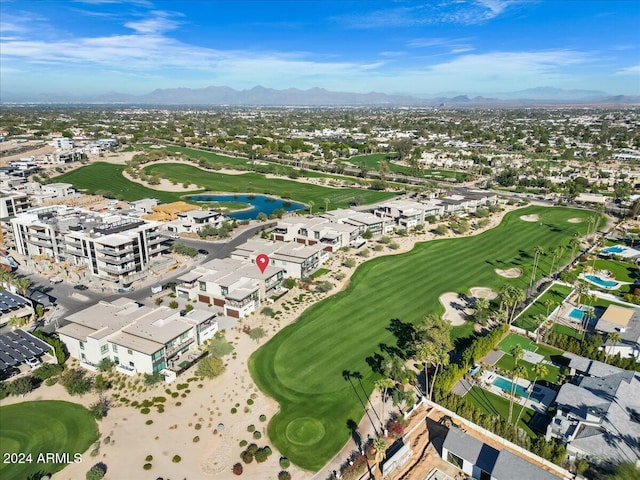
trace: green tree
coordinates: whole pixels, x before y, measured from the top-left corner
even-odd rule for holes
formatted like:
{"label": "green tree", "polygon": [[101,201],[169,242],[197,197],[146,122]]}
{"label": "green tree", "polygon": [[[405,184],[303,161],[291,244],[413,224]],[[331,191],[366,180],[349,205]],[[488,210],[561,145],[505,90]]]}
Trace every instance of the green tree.
{"label": "green tree", "polygon": [[512,385],[511,386],[509,408],[508,419],[508,423],[511,424],[512,420],[513,410],[513,406],[515,401],[516,395],[516,388],[518,384],[518,379],[524,376],[526,376],[527,372],[526,368],[522,365],[516,365],[513,371]]}
{"label": "green tree", "polygon": [[88,392],[91,388],[92,383],[90,379],[86,377],[84,370],[76,369],[68,369],[61,375],[60,382],[65,388],[70,395],[82,395]]}
{"label": "green tree", "polygon": [[615,331],[614,332],[610,332],[607,336],[607,340],[610,344],[610,348],[606,348],[604,349],[606,354],[606,362],[607,364],[609,360],[609,356],[610,356],[614,346],[621,342],[621,334]]}
{"label": "green tree", "polygon": [[211,341],[208,348],[210,354],[216,358],[221,358],[233,352],[234,348],[232,344],[227,341],[223,333],[218,332],[214,338]]}
{"label": "green tree", "polygon": [[263,327],[259,326],[257,327],[251,328],[248,332],[249,337],[253,340],[257,342],[261,339],[267,336],[266,332]]}
{"label": "green tree", "polygon": [[[536,381],[540,378],[544,378],[548,372],[548,366],[542,363],[536,363],[532,369],[534,373],[534,379],[528,389],[527,402],[530,400]],[[523,405],[523,409],[522,407],[514,424],[517,426],[523,413],[525,409]]]}
{"label": "green tree", "polygon": [[225,367],[224,362],[220,359],[213,356],[209,355],[199,361],[196,371],[198,375],[204,378],[214,378],[220,375],[225,371]]}
{"label": "green tree", "polygon": [[8,384],[6,389],[8,394],[22,397],[33,389],[34,385],[33,382],[33,378],[30,376],[23,376],[25,377],[20,377],[13,381]]}

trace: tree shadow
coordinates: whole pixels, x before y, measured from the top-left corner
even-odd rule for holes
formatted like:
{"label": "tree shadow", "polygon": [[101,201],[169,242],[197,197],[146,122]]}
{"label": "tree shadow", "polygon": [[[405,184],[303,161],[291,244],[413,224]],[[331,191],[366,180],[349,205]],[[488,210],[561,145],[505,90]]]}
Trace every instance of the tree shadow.
{"label": "tree shadow", "polygon": [[411,350],[415,338],[416,332],[415,326],[412,323],[402,322],[398,317],[390,320],[390,326],[386,329],[389,331],[396,337],[396,343],[398,348],[410,356],[407,350]]}
{"label": "tree shadow", "polygon": [[352,419],[347,419],[346,426],[349,431],[354,442],[357,446],[358,450],[361,450],[362,446],[362,439],[358,431],[358,424]]}

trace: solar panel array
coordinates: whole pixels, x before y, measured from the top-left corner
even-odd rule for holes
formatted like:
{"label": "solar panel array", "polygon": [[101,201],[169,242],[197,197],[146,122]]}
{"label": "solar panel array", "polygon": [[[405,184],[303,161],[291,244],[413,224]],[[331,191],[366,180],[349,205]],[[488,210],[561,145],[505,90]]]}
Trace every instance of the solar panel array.
{"label": "solar panel array", "polygon": [[5,290],[0,290],[0,311],[4,313],[21,308],[25,305],[25,299]]}
{"label": "solar panel array", "polygon": [[0,336],[0,371],[4,370],[11,367],[16,367],[26,362],[27,358],[38,357],[44,353],[49,351],[51,347],[47,343],[28,333],[22,330],[19,329]]}

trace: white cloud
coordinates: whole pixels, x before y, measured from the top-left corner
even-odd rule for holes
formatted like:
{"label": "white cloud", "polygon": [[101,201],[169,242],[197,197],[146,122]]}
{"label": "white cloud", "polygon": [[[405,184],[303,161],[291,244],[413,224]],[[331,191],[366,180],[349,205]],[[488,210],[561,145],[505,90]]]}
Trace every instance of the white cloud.
{"label": "white cloud", "polygon": [[615,75],[631,75],[640,76],[640,65],[633,65],[635,66],[631,66],[624,68],[620,69],[615,72]]}
{"label": "white cloud", "polygon": [[153,11],[151,16],[142,20],[129,22],[125,23],[125,27],[129,28],[140,34],[150,34],[163,33],[178,28],[181,23],[173,19],[170,17],[183,16],[175,12]]}

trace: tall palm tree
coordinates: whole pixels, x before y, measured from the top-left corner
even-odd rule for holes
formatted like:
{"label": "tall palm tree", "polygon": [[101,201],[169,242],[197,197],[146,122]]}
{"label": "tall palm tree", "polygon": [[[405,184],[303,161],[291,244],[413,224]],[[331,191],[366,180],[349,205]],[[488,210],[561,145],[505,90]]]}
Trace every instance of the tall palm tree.
{"label": "tall palm tree", "polygon": [[13,284],[18,291],[22,296],[26,296],[28,290],[32,283],[30,279],[23,277],[21,278],[15,278],[13,282]]}
{"label": "tall palm tree", "polygon": [[393,388],[394,383],[391,379],[387,378],[382,378],[377,380],[374,384],[375,389],[379,391],[381,399],[381,418],[383,423],[385,420],[384,412],[385,404],[388,399],[388,393],[389,389]]}
{"label": "tall palm tree", "polygon": [[515,362],[515,366],[517,366],[519,361],[524,357],[524,351],[523,347],[519,344],[516,344],[510,349],[509,354],[513,357]]}
{"label": "tall palm tree", "polygon": [[[532,392],[536,382],[540,378],[544,378],[548,372],[548,367],[542,363],[538,363],[533,366],[532,370],[535,376],[530,386],[527,397],[527,402],[530,400]],[[514,424],[517,426],[524,410],[524,405],[520,411],[516,420]]]}
{"label": "tall palm tree", "polygon": [[325,212],[327,212],[329,207],[330,201],[330,200],[331,199],[327,198],[322,199],[324,200],[325,206]]}
{"label": "tall palm tree", "polygon": [[521,302],[525,300],[526,296],[525,292],[521,289],[514,287],[513,292],[513,301],[512,310],[509,319],[509,325],[513,322],[517,309]]}
{"label": "tall palm tree", "polygon": [[310,200],[308,201],[309,211],[310,215],[313,215],[312,211],[315,204],[316,203],[312,201],[314,200]]}
{"label": "tall palm tree", "polygon": [[373,443],[373,447],[375,454],[374,461],[377,466],[383,459],[384,459],[387,447],[386,441],[382,438],[377,438]]}
{"label": "tall palm tree", "polygon": [[[616,331],[609,333],[607,336],[607,340],[611,345],[609,346],[613,347],[617,344],[621,342],[621,335],[617,332]],[[605,351],[607,363],[608,363],[611,349],[608,350],[605,345]]]}
{"label": "tall palm tree", "polygon": [[538,245],[534,249],[534,259],[531,278],[529,287],[532,287],[535,280],[535,278],[540,258],[540,256],[544,254],[544,250],[543,247]]}
{"label": "tall palm tree", "polygon": [[508,418],[508,423],[511,423],[512,419],[513,411],[513,405],[515,401],[515,393],[518,379],[526,375],[528,370],[522,365],[516,365],[513,371],[513,375],[510,396],[510,400]]}
{"label": "tall palm tree", "polygon": [[577,249],[581,248],[581,243],[580,238],[577,234],[573,236],[569,242],[569,246],[571,249],[571,260],[572,262],[575,258],[576,253],[575,253]]}

